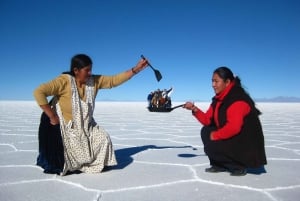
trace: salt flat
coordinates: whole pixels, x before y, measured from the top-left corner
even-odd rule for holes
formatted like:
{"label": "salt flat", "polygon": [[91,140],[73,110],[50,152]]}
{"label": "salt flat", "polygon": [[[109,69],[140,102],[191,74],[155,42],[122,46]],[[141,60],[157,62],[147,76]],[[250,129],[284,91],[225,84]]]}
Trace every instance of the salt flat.
{"label": "salt flat", "polygon": [[[41,111],[34,101],[0,101],[0,200],[7,201],[53,201],[152,201],[181,201],[185,200],[228,201],[251,201],[255,200],[264,201],[296,201],[300,199],[300,123],[300,103],[257,103],[258,108],[263,112],[261,119],[263,125],[268,163],[265,168],[267,173],[258,174],[250,173],[242,177],[231,177],[228,172],[213,174],[204,172],[205,167],[209,167],[208,157],[204,155],[200,134],[201,126],[188,110],[179,108],[169,113],[153,113],[146,111],[147,102],[96,102],[95,118],[98,123],[108,131],[112,139],[119,164],[112,168],[100,174],[74,174],[62,177],[55,175],[44,174],[41,168],[35,165],[38,147],[38,140],[37,133]],[[200,108],[206,109],[210,103],[196,103]]]}

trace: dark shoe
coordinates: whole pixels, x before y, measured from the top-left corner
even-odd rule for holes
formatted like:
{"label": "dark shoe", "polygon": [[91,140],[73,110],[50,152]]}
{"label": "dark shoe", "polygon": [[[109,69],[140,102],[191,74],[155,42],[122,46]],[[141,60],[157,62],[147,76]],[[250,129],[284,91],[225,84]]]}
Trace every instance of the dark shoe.
{"label": "dark shoe", "polygon": [[55,174],[60,175],[61,172],[63,172],[59,169],[45,169],[43,172],[46,174]]}
{"label": "dark shoe", "polygon": [[234,170],[229,174],[232,176],[245,176],[247,173],[247,169],[236,169],[238,170]]}
{"label": "dark shoe", "polygon": [[227,169],[215,166],[211,166],[210,168],[206,168],[205,171],[206,172],[212,173],[225,172],[226,170]]}

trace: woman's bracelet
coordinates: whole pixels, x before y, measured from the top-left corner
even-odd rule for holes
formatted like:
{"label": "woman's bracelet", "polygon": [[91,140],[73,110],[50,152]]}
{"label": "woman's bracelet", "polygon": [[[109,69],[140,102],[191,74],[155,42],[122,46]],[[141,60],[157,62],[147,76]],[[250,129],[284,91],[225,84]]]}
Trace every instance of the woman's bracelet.
{"label": "woman's bracelet", "polygon": [[133,74],[137,74],[137,71],[134,70],[134,66],[131,70]]}

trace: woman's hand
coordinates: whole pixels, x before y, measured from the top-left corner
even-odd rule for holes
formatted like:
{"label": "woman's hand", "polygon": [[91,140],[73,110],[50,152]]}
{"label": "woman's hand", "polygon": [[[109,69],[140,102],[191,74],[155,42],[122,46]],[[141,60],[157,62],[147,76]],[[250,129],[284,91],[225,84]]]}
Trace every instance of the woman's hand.
{"label": "woman's hand", "polygon": [[56,114],[54,115],[50,117],[49,116],[50,122],[51,125],[56,125],[60,123],[59,120],[59,118]]}
{"label": "woman's hand", "polygon": [[194,104],[193,102],[188,102],[190,101],[186,102],[183,106],[183,108],[186,108],[187,110],[191,110],[193,113],[198,111],[198,109]]}
{"label": "woman's hand", "polygon": [[136,66],[131,69],[132,76],[133,75],[134,75],[138,73],[144,69],[148,66],[148,60],[146,58],[142,58],[136,65]]}
{"label": "woman's hand", "polygon": [[193,106],[194,108],[195,106],[193,102],[188,102],[190,101],[186,102],[183,106],[183,108],[186,108],[188,110],[192,110]]}
{"label": "woman's hand", "polygon": [[55,111],[54,112],[49,104],[45,104],[47,105],[40,105],[40,106],[45,113],[49,118],[50,120],[50,124],[55,125],[59,124],[59,118]]}
{"label": "woman's hand", "polygon": [[147,67],[148,65],[148,60],[146,59],[141,59],[136,65],[133,69],[136,73],[137,73],[141,71]]}

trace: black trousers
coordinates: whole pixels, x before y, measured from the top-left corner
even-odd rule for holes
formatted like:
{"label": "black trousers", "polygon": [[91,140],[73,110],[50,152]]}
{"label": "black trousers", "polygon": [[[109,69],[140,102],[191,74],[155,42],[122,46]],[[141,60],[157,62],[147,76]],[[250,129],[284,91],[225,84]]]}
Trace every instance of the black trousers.
{"label": "black trousers", "polygon": [[207,126],[203,126],[201,130],[201,137],[204,147],[204,151],[208,157],[210,162],[210,165],[219,167],[224,168],[230,171],[246,168],[244,164],[237,159],[235,157],[235,153],[233,152],[237,151],[233,145],[233,142],[229,140],[231,139],[226,140],[222,140],[214,141],[210,140],[210,133],[215,130],[216,130],[216,128]]}

